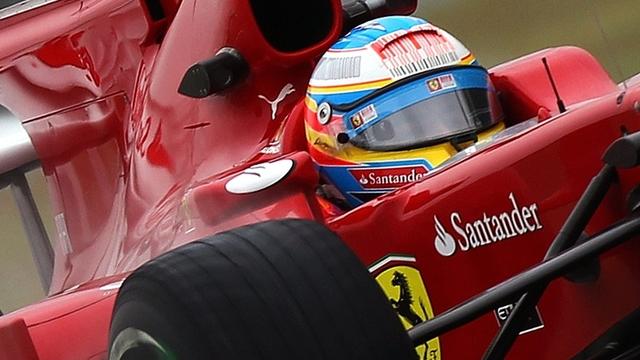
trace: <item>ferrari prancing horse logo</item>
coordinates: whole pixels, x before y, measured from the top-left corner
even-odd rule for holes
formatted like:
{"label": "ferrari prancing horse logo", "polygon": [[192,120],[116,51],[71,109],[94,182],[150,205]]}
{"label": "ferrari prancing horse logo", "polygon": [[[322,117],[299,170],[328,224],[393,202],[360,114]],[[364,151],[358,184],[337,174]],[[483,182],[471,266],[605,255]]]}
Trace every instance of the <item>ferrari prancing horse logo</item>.
{"label": "ferrari prancing horse logo", "polygon": [[[429,298],[421,277],[420,272],[415,268],[403,265],[404,266],[394,266],[383,271],[376,276],[377,281],[389,299],[391,305],[397,313],[406,329],[408,329],[423,321],[430,319],[434,317]],[[441,359],[441,355],[439,339],[435,338],[416,348],[421,360],[436,360]]]}

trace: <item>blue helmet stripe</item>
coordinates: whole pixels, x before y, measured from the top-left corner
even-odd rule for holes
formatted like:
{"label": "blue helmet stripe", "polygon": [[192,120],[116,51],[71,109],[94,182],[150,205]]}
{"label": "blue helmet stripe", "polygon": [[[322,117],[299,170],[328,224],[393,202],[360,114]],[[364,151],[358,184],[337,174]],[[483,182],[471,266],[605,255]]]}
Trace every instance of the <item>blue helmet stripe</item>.
{"label": "blue helmet stripe", "polygon": [[[477,88],[493,91],[488,74],[485,69],[473,67],[463,67],[435,73],[432,75],[420,78],[410,83],[395,89],[389,91],[371,101],[367,102],[345,114],[344,119],[345,126],[350,136],[354,136],[362,132],[390,115],[416,103],[422,101],[458,90]],[[376,118],[355,129],[351,123],[350,118],[371,104],[375,105],[375,110],[377,114]],[[451,75],[455,81],[455,86],[435,91],[431,91],[428,85],[430,81],[441,78],[441,76]]]}

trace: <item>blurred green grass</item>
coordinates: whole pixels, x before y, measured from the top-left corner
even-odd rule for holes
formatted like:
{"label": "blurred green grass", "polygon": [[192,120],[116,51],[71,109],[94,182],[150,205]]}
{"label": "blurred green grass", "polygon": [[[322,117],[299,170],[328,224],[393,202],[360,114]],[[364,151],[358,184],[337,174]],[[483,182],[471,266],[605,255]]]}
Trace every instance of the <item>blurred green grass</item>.
{"label": "blurred green grass", "polygon": [[[6,313],[43,298],[44,294],[30,249],[26,234],[23,228],[18,209],[13,199],[11,189],[8,187],[0,190],[0,277],[0,310]],[[31,188],[34,199],[41,215],[50,240],[55,240],[53,220],[45,179],[41,169],[29,172],[26,176]]]}
{"label": "blurred green grass", "polygon": [[590,52],[605,66],[612,78],[618,82],[640,72],[640,42],[638,38],[640,31],[640,3],[636,0],[572,0],[554,1],[548,0],[528,1],[487,0],[479,1],[445,0],[421,1],[416,15],[444,28],[455,36],[467,46],[485,66],[490,67],[516,57],[549,47],[564,45],[574,45],[584,48]]}

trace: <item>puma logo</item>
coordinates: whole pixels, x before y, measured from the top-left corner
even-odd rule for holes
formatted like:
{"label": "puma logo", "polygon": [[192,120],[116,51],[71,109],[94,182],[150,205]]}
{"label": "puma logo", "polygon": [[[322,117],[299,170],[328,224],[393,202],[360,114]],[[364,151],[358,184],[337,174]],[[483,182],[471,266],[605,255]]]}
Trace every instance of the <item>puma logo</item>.
{"label": "puma logo", "polygon": [[296,91],[295,90],[292,84],[288,83],[282,89],[277,97],[272,101],[262,95],[257,96],[267,102],[271,107],[271,117],[273,121],[276,115],[277,109],[280,102],[284,100],[286,96]]}

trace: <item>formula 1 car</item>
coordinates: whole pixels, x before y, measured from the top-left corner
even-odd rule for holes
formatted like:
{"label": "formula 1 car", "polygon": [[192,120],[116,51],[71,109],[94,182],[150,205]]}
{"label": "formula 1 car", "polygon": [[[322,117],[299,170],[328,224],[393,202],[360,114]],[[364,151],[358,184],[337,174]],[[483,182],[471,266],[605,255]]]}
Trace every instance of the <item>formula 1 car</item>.
{"label": "formula 1 car", "polygon": [[[574,47],[553,47],[489,69],[508,122],[506,130],[464,149],[441,166],[414,180],[408,174],[392,173],[406,185],[346,212],[332,213],[316,192],[320,178],[306,147],[303,118],[305,90],[316,61],[337,38],[357,24],[382,15],[412,13],[417,3],[409,0],[206,1],[176,0],[28,0],[0,9],[0,188],[12,187],[43,283],[49,294],[46,300],[0,317],[0,359],[471,359],[475,358],[552,359],[632,359],[640,355],[640,267],[637,262],[640,195],[640,76],[617,85],[588,51]],[[24,174],[42,165],[53,202],[57,239],[48,240]]]}

